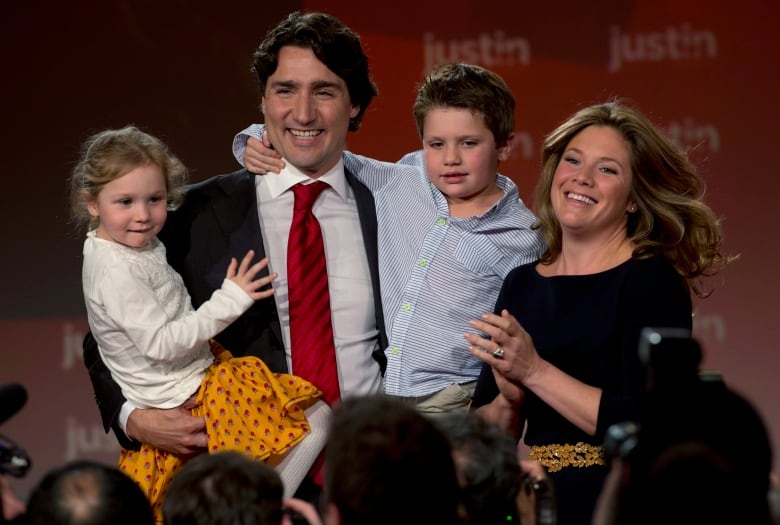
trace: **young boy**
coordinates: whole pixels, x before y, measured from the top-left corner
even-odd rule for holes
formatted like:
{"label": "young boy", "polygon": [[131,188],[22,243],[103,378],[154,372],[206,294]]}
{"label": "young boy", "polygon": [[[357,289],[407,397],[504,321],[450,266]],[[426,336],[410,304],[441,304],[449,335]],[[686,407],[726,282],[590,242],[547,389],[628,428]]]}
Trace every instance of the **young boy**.
{"label": "young boy", "polygon": [[[362,181],[374,194],[378,220],[379,265],[382,301],[389,338],[385,393],[408,399],[424,414],[433,416],[468,407],[481,365],[465,348],[462,331],[469,330],[468,321],[493,308],[505,275],[514,267],[537,260],[545,247],[541,236],[531,227],[537,220],[519,197],[516,185],[508,178],[496,173],[499,162],[510,157],[514,126],[514,96],[499,75],[475,65],[447,64],[437,68],[420,84],[413,111],[424,150],[406,155],[397,165],[344,152],[343,167]],[[237,160],[255,173],[277,172],[285,165],[276,152],[262,143],[264,126],[254,125],[235,136],[233,148]],[[297,101],[295,90],[290,88],[290,126],[299,126],[288,131],[303,141],[318,134],[319,118],[316,98]],[[295,113],[298,102],[309,106]]]}

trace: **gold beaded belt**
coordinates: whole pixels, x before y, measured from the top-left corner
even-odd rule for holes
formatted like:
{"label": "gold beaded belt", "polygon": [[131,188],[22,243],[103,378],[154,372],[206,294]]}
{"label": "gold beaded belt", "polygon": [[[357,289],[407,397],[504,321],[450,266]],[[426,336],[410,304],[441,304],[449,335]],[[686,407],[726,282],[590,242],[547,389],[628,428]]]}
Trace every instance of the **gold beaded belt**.
{"label": "gold beaded belt", "polygon": [[529,459],[540,462],[550,472],[555,472],[569,466],[580,467],[586,467],[596,465],[605,465],[604,455],[604,451],[603,447],[580,442],[573,444],[564,444],[534,445],[530,447],[529,454]]}

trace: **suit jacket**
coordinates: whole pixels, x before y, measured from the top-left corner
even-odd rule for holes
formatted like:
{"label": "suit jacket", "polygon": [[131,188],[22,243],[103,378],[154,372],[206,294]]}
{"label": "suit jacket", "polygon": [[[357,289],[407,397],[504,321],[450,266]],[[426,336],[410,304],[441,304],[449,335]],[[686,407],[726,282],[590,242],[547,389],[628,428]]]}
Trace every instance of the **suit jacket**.
{"label": "suit jacket", "polygon": [[[216,176],[188,188],[184,202],[176,211],[171,212],[159,237],[166,247],[168,261],[181,275],[192,299],[193,306],[197,308],[221,286],[231,257],[242,258],[249,249],[255,250],[256,260],[265,256],[258,216],[254,175],[245,169],[230,174]],[[259,357],[275,372],[288,372],[280,321],[274,297],[257,302],[245,313],[215,338],[235,356],[253,355]],[[370,270],[380,346],[373,356],[384,374],[386,363],[384,351],[387,345],[379,285],[377,245],[377,221],[373,197],[368,189],[347,171],[347,180],[354,192]],[[141,444],[127,438],[117,424],[117,416],[125,399],[101,359],[94,338],[88,332],[83,345],[84,361],[89,373],[105,430],[112,427],[123,448],[137,449]]]}

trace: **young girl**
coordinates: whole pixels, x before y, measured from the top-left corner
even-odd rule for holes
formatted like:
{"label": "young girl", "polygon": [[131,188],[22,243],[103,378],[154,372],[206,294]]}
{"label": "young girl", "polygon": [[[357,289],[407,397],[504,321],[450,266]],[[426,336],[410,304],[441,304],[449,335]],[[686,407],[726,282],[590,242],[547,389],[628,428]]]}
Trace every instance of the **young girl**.
{"label": "young girl", "polygon": [[[83,146],[81,157],[71,175],[71,211],[77,222],[88,230],[83,249],[83,289],[90,329],[99,346],[100,355],[127,399],[139,407],[173,408],[195,398],[194,414],[206,418],[209,452],[232,448],[277,467],[289,493],[294,492],[324,446],[330,409],[320,398],[321,392],[309,382],[293,375],[272,373],[257,357],[235,358],[211,339],[248,309],[253,302],[273,295],[270,285],[277,274],[256,278],[267,265],[267,258],[252,264],[253,252],[249,251],[240,263],[233,257],[221,288],[195,311],[181,277],[167,262],[165,248],[157,238],[169,211],[181,202],[187,170],[160,140],[131,126],[122,129],[102,131],[90,137]],[[146,491],[160,521],[162,502],[169,481],[185,458],[143,444],[139,451],[122,449],[118,465]]]}

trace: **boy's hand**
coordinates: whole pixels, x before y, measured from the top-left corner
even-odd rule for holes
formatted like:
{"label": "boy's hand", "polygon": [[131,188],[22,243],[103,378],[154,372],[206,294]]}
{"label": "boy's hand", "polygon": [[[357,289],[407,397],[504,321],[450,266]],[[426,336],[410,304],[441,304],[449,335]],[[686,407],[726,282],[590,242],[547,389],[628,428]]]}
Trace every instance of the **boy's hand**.
{"label": "boy's hand", "polygon": [[270,143],[264,131],[262,141],[252,137],[248,137],[246,148],[244,154],[244,166],[251,172],[263,175],[269,172],[279,173],[285,164],[281,156],[273,147]]}
{"label": "boy's hand", "polygon": [[274,292],[273,288],[261,290],[269,284],[277,277],[277,273],[272,273],[265,277],[255,279],[258,273],[268,265],[268,258],[264,258],[255,264],[250,264],[254,255],[254,250],[249,250],[239,265],[235,258],[232,259],[227,271],[226,278],[239,285],[250,297],[256,301],[270,297]]}

